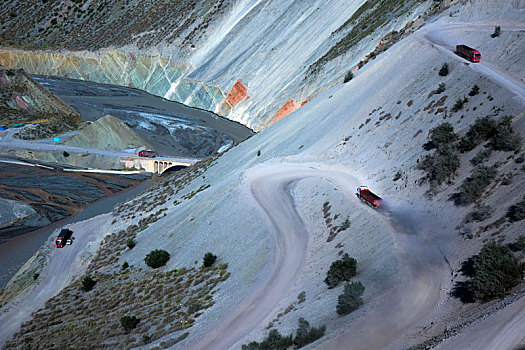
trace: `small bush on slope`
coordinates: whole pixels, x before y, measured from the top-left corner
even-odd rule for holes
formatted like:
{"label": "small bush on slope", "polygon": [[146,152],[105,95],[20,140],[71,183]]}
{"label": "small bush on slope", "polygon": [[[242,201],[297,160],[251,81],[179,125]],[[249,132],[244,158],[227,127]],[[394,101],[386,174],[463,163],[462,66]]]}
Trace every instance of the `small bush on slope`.
{"label": "small bush on slope", "polygon": [[506,215],[509,219],[512,223],[513,222],[519,221],[525,219],[525,197],[523,197],[523,199],[519,202],[511,206],[508,210]]}
{"label": "small bush on slope", "polygon": [[324,281],[328,286],[328,288],[333,288],[337,286],[341,281],[348,281],[356,275],[356,269],[357,261],[349,256],[346,252],[341,259],[334,261],[331,265],[326,277]]}
{"label": "small bush on slope", "polygon": [[96,283],[95,279],[94,281],[90,276],[85,276],[82,281],[82,287],[81,289],[85,292],[92,290]]}
{"label": "small bush on slope", "polygon": [[510,151],[518,150],[521,145],[522,141],[521,136],[512,129],[512,116],[501,117],[498,121],[489,116],[485,116],[476,119],[467,132],[461,139],[458,147],[461,152],[468,152],[487,140],[491,140],[489,144],[493,150]]}
{"label": "small bush on slope", "polygon": [[170,257],[169,253],[163,250],[157,250],[154,250],[147,254],[144,260],[145,262],[149,267],[156,268],[160,267],[165,265],[170,258]]}
{"label": "small bush on slope", "polygon": [[291,334],[283,337],[277,329],[272,329],[264,340],[260,343],[253,341],[242,346],[242,350],[267,350],[274,349],[285,350],[289,348],[293,345],[295,349],[301,348],[319,339],[324,336],[326,329],[325,325],[318,327],[311,327],[308,321],[303,318],[298,318],[298,326],[295,338]]}
{"label": "small bush on slope", "polygon": [[463,289],[461,295],[455,294],[461,297],[463,301],[471,301],[475,300],[488,301],[495,298],[501,298],[513,288],[520,283],[523,273],[523,265],[512,254],[508,247],[491,242],[486,244],[481,250],[479,254],[473,257],[464,263],[463,270],[471,279],[466,282],[455,286],[456,290]]}
{"label": "small bush on slope", "polygon": [[426,178],[429,182],[431,188],[434,188],[454,177],[456,171],[460,166],[460,160],[456,148],[452,145],[447,145],[439,148],[434,154],[427,155],[419,165],[419,169],[423,170],[426,174]]}
{"label": "small bush on slope", "polygon": [[440,69],[439,71],[439,75],[441,76],[445,76],[448,75],[449,71],[449,68],[448,63],[443,63],[443,64]]}
{"label": "small bush on slope", "polygon": [[126,332],[128,332],[137,327],[137,326],[140,321],[136,316],[122,316],[120,320],[122,326]]}
{"label": "small bush on slope", "polygon": [[126,245],[130,250],[134,248],[136,244],[136,241],[135,240],[131,238],[132,239],[128,239],[128,242],[127,240]]}
{"label": "small bush on slope", "polygon": [[432,144],[433,148],[439,148],[440,146],[444,146],[453,142],[459,137],[454,133],[454,129],[452,125],[448,122],[444,122],[433,128],[429,132],[429,137]]}
{"label": "small bush on slope", "polygon": [[211,267],[215,262],[217,258],[218,257],[210,252],[208,252],[204,255],[203,259],[203,263],[204,267]]}
{"label": "small bush on slope", "polygon": [[471,212],[465,217],[465,221],[466,223],[473,222],[481,222],[489,218],[490,217],[493,210],[490,206],[482,205],[475,210]]}
{"label": "small bush on slope", "polygon": [[338,315],[346,315],[358,309],[363,303],[362,299],[361,297],[365,289],[361,282],[357,281],[345,285],[343,293],[338,298],[338,303],[336,308]]}
{"label": "small bush on slope", "polygon": [[352,71],[350,70],[345,74],[344,81],[342,82],[346,83],[353,79],[354,75]]}
{"label": "small bush on slope", "polygon": [[464,180],[460,187],[460,192],[453,195],[453,198],[456,205],[467,205],[473,203],[480,198],[487,186],[495,179],[497,172],[496,167],[489,167],[482,165],[478,165],[473,171],[470,177]]}
{"label": "small bush on slope", "polygon": [[318,327],[311,327],[308,321],[303,318],[298,318],[298,326],[295,337],[293,341],[297,349],[305,346],[319,339],[324,336],[326,329],[325,325]]}

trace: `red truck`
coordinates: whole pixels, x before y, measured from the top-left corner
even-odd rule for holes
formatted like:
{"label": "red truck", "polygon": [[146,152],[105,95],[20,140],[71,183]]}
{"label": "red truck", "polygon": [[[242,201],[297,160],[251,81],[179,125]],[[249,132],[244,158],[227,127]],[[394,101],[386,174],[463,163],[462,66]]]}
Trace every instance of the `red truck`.
{"label": "red truck", "polygon": [[373,206],[374,208],[378,208],[382,203],[382,199],[367,188],[367,186],[359,186],[357,189],[357,194],[356,192],[357,197],[368,204]]}
{"label": "red truck", "polygon": [[58,235],[57,239],[56,240],[56,246],[57,248],[61,248],[64,247],[64,246],[69,239],[70,241],[73,232],[71,230],[67,229],[62,229]]}
{"label": "red truck", "polygon": [[466,45],[457,45],[456,48],[456,53],[460,56],[472,62],[480,62],[481,56],[480,52],[477,50]]}
{"label": "red truck", "polygon": [[139,157],[144,157],[155,158],[157,156],[155,152],[154,151],[146,150],[142,150],[138,152]]}

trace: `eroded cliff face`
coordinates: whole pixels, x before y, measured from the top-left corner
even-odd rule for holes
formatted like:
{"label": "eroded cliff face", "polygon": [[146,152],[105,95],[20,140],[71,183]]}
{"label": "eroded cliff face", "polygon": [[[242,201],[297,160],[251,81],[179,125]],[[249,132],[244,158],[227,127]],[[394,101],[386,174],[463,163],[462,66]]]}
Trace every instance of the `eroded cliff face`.
{"label": "eroded cliff face", "polygon": [[[134,87],[195,107],[213,111],[258,131],[279,120],[295,110],[287,102],[310,100],[340,81],[348,70],[354,69],[361,59],[374,49],[385,35],[393,30],[399,30],[434,6],[431,2],[412,1],[331,1],[329,5],[321,1],[305,2],[297,0],[273,1],[265,0],[197,1],[192,4],[180,2],[171,7],[163,2],[148,3],[133,1],[120,5],[97,0],[64,6],[64,1],[52,1],[25,7],[16,13],[13,6],[0,9],[0,14],[8,19],[0,34],[4,44],[24,50],[3,49],[0,53],[0,64],[11,67],[22,67],[32,74],[48,74]],[[20,24],[14,20],[22,15],[27,34],[19,36]]]}
{"label": "eroded cliff face", "polygon": [[48,137],[57,133],[76,129],[82,122],[80,115],[71,107],[50,92],[30,77],[21,69],[14,70],[10,69],[5,69],[0,67],[0,124],[5,125],[8,127],[21,121],[25,123],[39,123],[36,127],[18,133],[18,137],[31,139],[39,136],[44,137]]}

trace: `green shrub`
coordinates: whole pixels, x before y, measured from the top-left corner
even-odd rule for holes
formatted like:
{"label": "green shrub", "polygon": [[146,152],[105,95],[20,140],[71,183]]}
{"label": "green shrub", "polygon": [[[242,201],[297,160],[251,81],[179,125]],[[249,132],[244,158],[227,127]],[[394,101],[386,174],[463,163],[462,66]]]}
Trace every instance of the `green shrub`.
{"label": "green shrub", "polygon": [[89,276],[85,276],[82,281],[82,287],[81,289],[85,292],[92,290],[96,283],[96,280],[94,280]]}
{"label": "green shrub", "polygon": [[459,137],[454,133],[454,129],[452,125],[448,122],[444,122],[433,128],[429,130],[429,135],[430,141],[435,149],[441,146],[452,143]]}
{"label": "green shrub", "polygon": [[486,188],[495,178],[497,174],[497,171],[495,167],[489,167],[482,165],[477,165],[473,170],[471,176],[464,180],[460,187],[460,192],[454,195],[453,199],[457,205],[467,205],[473,203],[480,198]]}
{"label": "green shrub", "polygon": [[446,145],[439,148],[434,154],[425,156],[425,157],[418,167],[426,173],[426,178],[430,183],[431,188],[441,185],[443,182],[447,181],[453,177],[460,166],[460,160],[456,148],[452,145]]}
{"label": "green shrub", "polygon": [[120,322],[122,326],[126,332],[130,332],[132,329],[136,328],[138,324],[141,321],[135,316],[124,316],[120,318]]}
{"label": "green shrub", "polygon": [[134,248],[136,246],[136,242],[135,240],[131,238],[130,240],[129,238],[126,244],[126,245],[130,250]]}
{"label": "green shrub", "polygon": [[470,160],[471,164],[475,166],[480,164],[486,161],[490,158],[490,156],[492,153],[492,149],[488,148],[480,151]]}
{"label": "green shrub", "polygon": [[525,219],[525,195],[522,200],[519,202],[511,206],[508,210],[506,216],[511,222],[516,222]]}
{"label": "green shrub", "polygon": [[286,336],[283,337],[277,329],[271,329],[267,337],[260,343],[253,341],[248,344],[242,345],[242,350],[271,350],[269,349],[276,350],[285,350],[293,345],[292,335]]}
{"label": "green shrub", "polygon": [[296,331],[296,336],[292,337],[291,333],[289,336],[282,336],[277,329],[272,329],[264,340],[260,343],[253,341],[242,346],[242,350],[264,350],[277,349],[284,350],[288,349],[292,346],[297,349],[305,346],[319,339],[324,336],[326,329],[325,325],[318,327],[310,327],[309,322],[303,318],[298,318],[298,327]]}
{"label": "green shrub", "polygon": [[356,271],[357,261],[346,253],[342,257],[342,259],[337,260],[332,263],[326,277],[324,281],[328,286],[328,288],[333,288],[337,286],[341,281],[348,281],[356,275]]}
{"label": "green shrub", "polygon": [[462,109],[464,105],[464,99],[457,99],[454,105],[451,110],[453,111],[451,112],[456,112]]}
{"label": "green shrub", "polygon": [[215,262],[217,258],[218,257],[210,252],[208,252],[204,255],[203,259],[203,263],[204,267],[211,267]]}
{"label": "green shrub", "polygon": [[129,265],[126,261],[122,264],[121,269],[123,270],[127,269],[129,266]]}
{"label": "green shrub", "polygon": [[440,83],[438,86],[437,90],[436,91],[435,90],[436,94],[440,94],[445,91],[445,85],[444,83]]}
{"label": "green shrub", "polygon": [[342,82],[346,83],[353,79],[354,77],[354,75],[352,71],[350,70],[345,74],[344,81]]}
{"label": "green shrub", "polygon": [[70,154],[66,151],[63,151],[63,156],[67,158],[67,156],[68,158]]}
{"label": "green shrub", "polygon": [[525,235],[521,234],[514,243],[511,243],[508,245],[511,250],[515,252],[521,251],[525,251]]}
{"label": "green shrub", "polygon": [[461,139],[458,147],[461,152],[466,152],[473,149],[478,145],[490,139],[489,145],[493,150],[512,151],[519,149],[522,143],[522,137],[512,129],[512,116],[501,117],[498,121],[489,116],[485,116],[476,119],[467,132]]}
{"label": "green shrub", "polygon": [[298,318],[298,326],[295,337],[293,341],[297,349],[305,346],[319,339],[324,336],[326,329],[325,325],[318,327],[310,327],[309,322],[303,318]]}
{"label": "green shrub", "polygon": [[498,121],[495,134],[490,138],[489,145],[495,150],[508,151],[512,151],[519,150],[522,143],[522,139],[520,135],[513,130],[512,125],[512,116],[505,116]]}
{"label": "green shrub", "polygon": [[443,63],[443,64],[440,69],[439,71],[439,75],[441,76],[445,76],[448,75],[449,71],[449,68],[448,63]]}
{"label": "green shrub", "polygon": [[523,271],[523,265],[512,254],[509,248],[492,242],[487,244],[481,249],[480,253],[472,258],[472,269],[471,278],[466,284],[467,290],[475,300],[487,301],[496,298],[500,298],[507,294],[510,290],[521,282]]}
{"label": "green shrub", "polygon": [[170,258],[170,257],[169,253],[164,250],[162,250],[156,249],[158,250],[154,250],[147,254],[144,260],[145,262],[149,267],[156,268],[160,267],[165,265]]}
{"label": "green shrub", "polygon": [[346,315],[358,309],[363,303],[362,299],[361,297],[365,289],[361,282],[357,281],[345,285],[343,293],[338,298],[338,303],[336,308],[338,315]]}
{"label": "green shrub", "polygon": [[475,85],[474,85],[469,93],[469,96],[474,96],[478,94],[480,90],[479,86]]}

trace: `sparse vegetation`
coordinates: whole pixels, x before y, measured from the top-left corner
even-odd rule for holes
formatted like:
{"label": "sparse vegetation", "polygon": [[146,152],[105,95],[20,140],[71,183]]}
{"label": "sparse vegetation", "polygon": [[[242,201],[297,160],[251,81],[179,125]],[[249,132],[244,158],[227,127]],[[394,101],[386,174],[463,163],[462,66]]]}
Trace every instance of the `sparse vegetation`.
{"label": "sparse vegetation", "polygon": [[341,257],[341,259],[334,261],[331,265],[326,277],[324,281],[328,286],[328,288],[333,288],[337,286],[340,282],[344,281],[348,281],[356,275],[357,267],[357,261],[346,253]]}
{"label": "sparse vegetation", "polygon": [[204,255],[203,260],[203,266],[206,267],[211,267],[215,262],[217,258],[218,257],[210,252],[208,252]]}
{"label": "sparse vegetation", "polygon": [[443,64],[440,69],[438,73],[441,76],[447,76],[449,72],[449,68],[448,63],[443,63]]}
{"label": "sparse vegetation", "polygon": [[147,254],[144,260],[145,262],[149,267],[156,268],[160,267],[165,265],[170,258],[170,256],[168,252],[164,250],[162,250],[156,249],[158,250],[154,250]]}
{"label": "sparse vegetation", "polygon": [[472,257],[463,264],[462,271],[470,279],[465,282],[461,282],[456,285],[453,294],[466,302],[477,300],[484,301],[488,301],[495,298],[501,298],[506,294],[514,287],[520,283],[523,273],[523,266],[516,257],[513,256],[509,248],[492,242],[483,246],[479,254]]}
{"label": "sparse vegetation", "polygon": [[365,288],[358,280],[357,282],[352,282],[345,285],[343,293],[338,298],[338,303],[336,308],[338,315],[346,315],[358,309],[363,303],[361,296],[364,292]]}
{"label": "sparse vegetation", "polygon": [[490,167],[482,165],[477,165],[473,170],[471,176],[464,180],[460,187],[460,191],[454,195],[454,201],[456,205],[467,205],[473,203],[480,198],[483,193],[488,185],[495,179],[497,172],[495,167]]}

